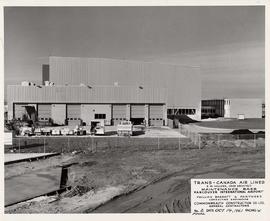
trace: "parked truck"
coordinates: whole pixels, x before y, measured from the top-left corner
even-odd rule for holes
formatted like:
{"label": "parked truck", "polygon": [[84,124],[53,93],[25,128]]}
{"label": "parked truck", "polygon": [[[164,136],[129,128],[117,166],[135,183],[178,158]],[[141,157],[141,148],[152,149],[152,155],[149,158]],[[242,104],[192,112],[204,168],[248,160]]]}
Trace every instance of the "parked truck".
{"label": "parked truck", "polygon": [[133,125],[131,121],[125,120],[127,121],[121,121],[120,124],[117,125],[117,135],[120,136],[132,136],[133,134]]}
{"label": "parked truck", "polygon": [[99,124],[98,122],[95,128],[95,135],[105,135],[105,124],[104,120],[100,120]]}

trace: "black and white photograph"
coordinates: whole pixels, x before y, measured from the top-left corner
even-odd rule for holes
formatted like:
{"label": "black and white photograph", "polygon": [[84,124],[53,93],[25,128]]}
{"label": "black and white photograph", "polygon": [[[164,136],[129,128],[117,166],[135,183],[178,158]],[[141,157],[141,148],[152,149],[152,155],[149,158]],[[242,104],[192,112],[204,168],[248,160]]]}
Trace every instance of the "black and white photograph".
{"label": "black and white photograph", "polygon": [[265,5],[213,6],[34,6],[3,6],[4,53],[4,143],[3,147],[4,163],[4,214],[103,214],[166,213],[200,215],[231,213],[260,215],[264,204],[262,190],[257,186],[265,183],[265,108],[266,104],[265,93]]}

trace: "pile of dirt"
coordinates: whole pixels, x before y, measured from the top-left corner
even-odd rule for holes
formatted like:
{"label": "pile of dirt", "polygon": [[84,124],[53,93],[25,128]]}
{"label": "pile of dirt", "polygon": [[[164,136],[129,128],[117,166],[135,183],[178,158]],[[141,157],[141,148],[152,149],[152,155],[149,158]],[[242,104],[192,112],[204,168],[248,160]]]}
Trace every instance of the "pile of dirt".
{"label": "pile of dirt", "polygon": [[258,131],[257,134],[265,134],[265,131]]}
{"label": "pile of dirt", "polygon": [[254,133],[247,129],[238,129],[240,130],[235,130],[230,133],[233,134],[246,134],[244,135],[248,134],[252,134]]}
{"label": "pile of dirt", "polygon": [[[108,150],[104,152],[71,154],[64,154],[60,156],[42,161],[14,165],[5,167],[5,175],[9,176],[33,171],[38,169],[75,162],[79,164],[69,167],[68,180],[68,185],[73,187],[72,190],[68,191],[57,196],[44,197],[39,200],[25,202],[4,208],[6,213],[76,213],[109,212],[113,213],[128,212],[143,212],[182,213],[190,211],[190,178],[198,178],[197,175],[203,174],[216,173],[210,178],[226,178],[227,176],[233,178],[261,178],[265,177],[265,169],[264,138],[256,138],[256,147],[253,140],[244,140],[238,139],[236,144],[232,141],[219,140],[220,147],[226,146],[232,148],[217,148],[217,141],[207,138],[202,139],[205,145],[202,150],[190,142],[186,147],[179,150],[164,149],[147,151],[130,148],[118,148]],[[169,139],[167,146],[173,146]],[[242,146],[246,148],[237,148],[235,144]],[[24,171],[15,172],[15,170],[22,170]],[[141,144],[137,142],[133,146]],[[148,143],[151,145],[152,139]]]}
{"label": "pile of dirt", "polygon": [[176,121],[182,124],[186,124],[199,122],[192,119],[186,115],[168,115],[168,119],[174,120],[178,120]]}

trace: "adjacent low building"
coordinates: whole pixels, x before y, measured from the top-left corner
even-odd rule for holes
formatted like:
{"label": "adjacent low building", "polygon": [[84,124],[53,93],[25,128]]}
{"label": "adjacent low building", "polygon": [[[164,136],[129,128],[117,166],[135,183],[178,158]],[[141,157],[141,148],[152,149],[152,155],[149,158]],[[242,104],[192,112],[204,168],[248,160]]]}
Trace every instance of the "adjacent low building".
{"label": "adjacent low building", "polygon": [[202,118],[207,117],[223,117],[224,115],[224,108],[225,100],[223,99],[211,99],[209,100],[202,100]]}
{"label": "adjacent low building", "polygon": [[225,99],[224,110],[224,117],[227,118],[239,118],[237,117],[242,116],[245,118],[263,118],[264,116],[263,104],[263,100],[259,98],[249,98],[243,99],[245,98],[241,98],[239,99],[235,98],[233,99]]}
{"label": "adjacent low building", "polygon": [[143,123],[156,126],[167,125],[167,113],[178,115],[184,114],[194,119],[200,120],[201,114],[201,80],[199,68],[195,67],[184,66],[147,62],[94,58],[49,57],[49,65],[43,65],[42,79],[43,85],[29,84],[25,82],[21,85],[10,85],[7,87],[8,113],[8,119],[12,118],[21,119],[27,117],[33,118],[42,121],[46,121],[50,120],[57,124],[77,124],[82,121],[86,126],[104,119],[105,125],[116,125],[120,121],[125,119],[130,120],[135,124],[139,124]]}
{"label": "adjacent low building", "polygon": [[213,117],[235,118],[237,118],[240,116],[246,118],[264,118],[265,116],[265,107],[263,99],[259,98],[233,98],[229,99],[218,99],[202,100],[202,118]]}

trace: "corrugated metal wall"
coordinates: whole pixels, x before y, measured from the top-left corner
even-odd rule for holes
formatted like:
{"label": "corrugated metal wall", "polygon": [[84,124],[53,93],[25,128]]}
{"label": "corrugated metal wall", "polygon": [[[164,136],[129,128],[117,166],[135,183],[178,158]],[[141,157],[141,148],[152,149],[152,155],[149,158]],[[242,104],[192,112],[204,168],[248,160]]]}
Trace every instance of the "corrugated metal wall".
{"label": "corrugated metal wall", "polygon": [[40,88],[33,86],[27,86],[13,85],[7,87],[9,102],[29,102],[38,103],[42,102],[47,103],[166,103],[167,97],[167,90],[163,88],[145,88],[141,89],[138,87],[126,87],[104,86],[88,88],[89,87],[71,86],[49,86]]}
{"label": "corrugated metal wall", "polygon": [[73,85],[78,85],[81,83],[92,85],[113,85],[115,81],[120,85],[133,85],[155,88],[168,88],[168,97],[167,104],[168,108],[196,108],[200,106],[201,98],[201,77],[199,68],[193,67],[146,62],[95,58],[82,58],[60,57],[50,57],[50,76],[53,83],[61,85],[67,83]]}

